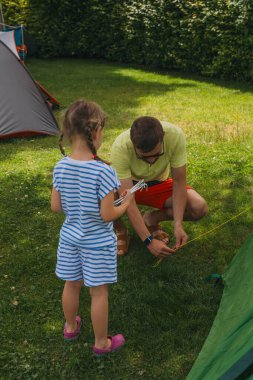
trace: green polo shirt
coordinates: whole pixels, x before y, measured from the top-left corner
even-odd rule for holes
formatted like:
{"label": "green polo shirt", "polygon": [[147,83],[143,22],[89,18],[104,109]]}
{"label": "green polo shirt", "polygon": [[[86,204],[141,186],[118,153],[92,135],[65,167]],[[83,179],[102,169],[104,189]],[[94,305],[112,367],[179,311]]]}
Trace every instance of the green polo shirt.
{"label": "green polo shirt", "polygon": [[131,179],[135,180],[144,179],[145,181],[160,180],[162,181],[168,178],[170,173],[170,167],[177,168],[184,166],[186,163],[186,147],[185,138],[181,129],[176,126],[166,122],[161,122],[165,133],[164,138],[164,154],[158,158],[158,159],[154,164],[150,164],[142,160],[137,158],[130,136],[130,129],[127,130],[119,135],[114,142],[111,149],[111,164],[115,169],[119,179]]}

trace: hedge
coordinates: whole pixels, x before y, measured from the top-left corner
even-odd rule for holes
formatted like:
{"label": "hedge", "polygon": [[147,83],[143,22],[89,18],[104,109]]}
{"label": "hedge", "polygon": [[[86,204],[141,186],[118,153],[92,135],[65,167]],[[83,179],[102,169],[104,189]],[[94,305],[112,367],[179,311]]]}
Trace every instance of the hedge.
{"label": "hedge", "polygon": [[27,26],[31,34],[35,35],[39,49],[39,54],[43,57],[66,57],[70,56],[103,58],[115,61],[132,63],[167,69],[173,69],[197,73],[207,76],[248,81],[253,79],[253,0],[140,0],[136,1],[110,0],[26,0],[12,1],[2,0],[2,4],[6,18],[10,23],[23,21]]}

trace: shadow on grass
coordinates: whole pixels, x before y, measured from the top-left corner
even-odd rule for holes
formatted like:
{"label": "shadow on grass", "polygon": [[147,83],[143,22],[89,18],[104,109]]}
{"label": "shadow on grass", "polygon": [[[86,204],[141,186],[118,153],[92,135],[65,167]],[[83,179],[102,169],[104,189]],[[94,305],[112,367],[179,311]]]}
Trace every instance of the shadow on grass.
{"label": "shadow on grass", "polygon": [[253,91],[253,85],[245,82],[237,81],[233,81],[211,78],[192,73],[180,72],[176,71],[158,71],[160,70],[154,72],[158,73],[156,74],[162,75],[169,76],[173,78],[179,78],[187,80],[192,80],[204,83],[213,85],[227,89],[235,90],[235,94],[248,93],[252,93]]}
{"label": "shadow on grass", "polygon": [[[119,64],[120,66],[125,67],[134,68],[138,70],[142,70],[144,72],[150,73],[154,73],[165,76],[169,76],[170,78],[190,80],[197,81],[203,83],[211,84],[228,89],[237,90],[239,95],[239,93],[253,93],[253,86],[251,83],[239,81],[220,79],[209,77],[203,75],[187,72],[182,71],[161,69],[156,67],[145,66],[141,65]],[[102,61],[103,63],[107,64],[107,61]],[[110,64],[115,65],[115,62]],[[95,62],[101,62],[100,60]]]}
{"label": "shadow on grass", "polygon": [[[122,69],[133,69],[133,67],[123,65],[119,65],[100,61],[73,59],[56,59],[48,61],[36,60],[32,59],[29,65],[37,79],[43,81],[47,87],[53,84],[55,94],[62,104],[63,108],[67,107],[70,103],[79,98],[94,99],[103,107],[106,112],[108,109],[124,115],[128,112],[130,118],[135,116],[131,111],[139,105],[140,99],[149,95],[156,96],[163,95],[168,92],[172,92],[179,88],[196,87],[196,84],[185,81],[182,83],[175,81],[167,84],[163,81],[157,79],[148,81],[143,79],[142,75],[149,71],[138,68],[135,74],[128,75],[121,72]],[[119,124],[116,128],[120,128]]]}
{"label": "shadow on grass", "polygon": [[[43,158],[43,155],[46,155],[58,148],[58,136],[34,136],[30,137],[7,139],[0,140],[0,164],[6,164],[10,163],[12,174],[17,168],[17,170],[23,165],[21,157],[24,152],[25,156],[29,150],[33,155],[35,151],[37,156]],[[61,160],[62,156],[59,149],[59,154],[58,159]],[[56,162],[55,160],[52,160],[52,169]],[[6,170],[3,167],[2,171]]]}
{"label": "shadow on grass", "polygon": [[[245,82],[224,80],[207,77],[197,74],[174,70],[168,70],[159,68],[133,64],[127,64],[95,59],[82,59],[68,58],[66,59],[53,59],[49,61],[33,59],[28,62],[28,64],[33,70],[33,64],[37,62],[37,63],[41,64],[41,68],[36,70],[41,79],[48,82],[47,85],[52,86],[53,82],[56,90],[61,88],[54,81],[55,75],[51,65],[58,67],[58,74],[60,77],[64,75],[62,69],[67,70],[66,73],[72,79],[79,75],[80,65],[88,68],[87,72],[82,72],[83,78],[81,82],[86,87],[90,80],[94,82],[102,80],[102,83],[110,83],[111,79],[116,81],[120,87],[124,81],[124,76],[120,75],[120,73],[115,74],[115,70],[126,69],[134,69],[144,73],[157,74],[166,77],[177,79],[189,80],[189,83],[185,82],[185,87],[191,87],[195,85],[190,81],[197,81],[203,83],[212,84],[224,88],[236,90],[240,93],[253,93],[253,85]],[[177,84],[176,82],[170,85],[166,86],[162,83],[160,88],[159,81],[154,88],[154,94],[158,92],[175,90],[176,88],[181,86],[184,87],[184,84]],[[150,82],[143,81],[139,84],[144,85],[141,92],[145,95],[147,90],[153,92],[153,87]],[[131,77],[130,86],[136,82],[138,82]],[[96,73],[94,76],[94,67],[96,67]],[[88,83],[84,83],[88,78]]]}

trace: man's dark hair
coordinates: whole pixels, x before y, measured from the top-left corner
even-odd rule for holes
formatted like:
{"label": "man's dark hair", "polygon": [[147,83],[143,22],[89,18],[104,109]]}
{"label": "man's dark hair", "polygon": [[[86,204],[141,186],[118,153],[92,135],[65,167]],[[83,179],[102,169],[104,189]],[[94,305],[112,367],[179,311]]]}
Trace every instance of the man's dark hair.
{"label": "man's dark hair", "polygon": [[145,153],[152,151],[156,147],[158,143],[162,143],[164,135],[163,128],[159,120],[153,117],[145,116],[136,119],[133,123],[130,130],[130,134],[131,140],[134,146],[138,149]]}

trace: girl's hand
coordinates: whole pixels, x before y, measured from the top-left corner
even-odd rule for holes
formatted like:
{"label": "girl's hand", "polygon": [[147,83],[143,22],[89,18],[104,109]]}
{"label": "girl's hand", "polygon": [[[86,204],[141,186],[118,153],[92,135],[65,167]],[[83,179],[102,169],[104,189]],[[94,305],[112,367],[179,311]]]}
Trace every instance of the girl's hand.
{"label": "girl's hand", "polygon": [[131,194],[130,189],[128,189],[124,191],[121,195],[123,197],[124,197],[121,203],[122,204],[127,204],[129,205],[134,197],[134,196],[135,195]]}

